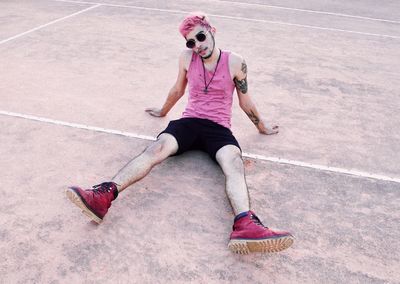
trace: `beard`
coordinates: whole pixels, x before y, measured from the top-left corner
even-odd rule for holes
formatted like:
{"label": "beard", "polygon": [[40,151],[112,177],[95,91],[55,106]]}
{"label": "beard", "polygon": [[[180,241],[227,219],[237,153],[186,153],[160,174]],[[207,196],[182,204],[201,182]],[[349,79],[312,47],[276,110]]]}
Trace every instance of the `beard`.
{"label": "beard", "polygon": [[210,32],[210,34],[212,38],[213,43],[211,51],[206,55],[202,56],[203,55],[200,55],[202,59],[207,59],[211,57],[215,48],[215,40],[212,34]]}
{"label": "beard", "polygon": [[204,55],[200,55],[201,58],[203,59],[207,59],[211,57],[213,53],[213,49],[214,50],[213,48],[209,53]]}

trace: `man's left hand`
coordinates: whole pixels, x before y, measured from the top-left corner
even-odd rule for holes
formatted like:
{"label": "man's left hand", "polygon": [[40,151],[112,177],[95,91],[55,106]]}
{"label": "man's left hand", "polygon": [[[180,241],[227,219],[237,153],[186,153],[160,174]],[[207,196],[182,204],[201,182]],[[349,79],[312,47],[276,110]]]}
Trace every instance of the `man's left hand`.
{"label": "man's left hand", "polygon": [[259,133],[266,135],[270,135],[277,134],[279,131],[279,126],[275,125],[276,126],[269,126],[265,123],[264,122],[260,122],[258,126]]}

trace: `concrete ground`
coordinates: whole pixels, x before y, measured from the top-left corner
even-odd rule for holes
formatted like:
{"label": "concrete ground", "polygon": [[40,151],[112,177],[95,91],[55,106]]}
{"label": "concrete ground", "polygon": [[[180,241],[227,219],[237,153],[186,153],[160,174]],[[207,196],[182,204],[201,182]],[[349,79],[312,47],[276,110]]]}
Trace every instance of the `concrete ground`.
{"label": "concrete ground", "polygon": [[[0,166],[2,179],[0,207],[0,283],[365,283],[400,283],[398,233],[400,229],[400,99],[400,4],[396,1],[290,1],[155,1],[105,0],[81,2],[45,0],[31,1],[1,0],[0,5]],[[269,122],[280,125],[280,134],[273,136],[261,136],[235,102],[232,129],[245,153],[246,174],[253,208],[267,226],[290,230],[296,237],[294,245],[286,251],[275,254],[234,255],[227,248],[233,215],[224,191],[224,178],[220,168],[201,152],[191,152],[169,159],[157,167],[144,179],[123,192],[113,204],[102,225],[95,225],[68,201],[63,191],[70,185],[90,186],[109,179],[134,156],[140,153],[171,119],[179,118],[186,102],[184,97],[165,118],[153,118],[144,112],[145,107],[160,107],[177,76],[177,59],[185,44],[176,28],[186,13],[195,9],[207,12],[217,29],[216,39],[220,47],[237,52],[247,60],[249,76],[249,89],[258,109]]]}

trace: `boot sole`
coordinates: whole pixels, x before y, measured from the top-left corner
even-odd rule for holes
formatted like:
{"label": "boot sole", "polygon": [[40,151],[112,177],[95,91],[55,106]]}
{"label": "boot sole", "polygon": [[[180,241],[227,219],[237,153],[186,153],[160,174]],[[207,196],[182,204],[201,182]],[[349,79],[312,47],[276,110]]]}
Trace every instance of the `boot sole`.
{"label": "boot sole", "polygon": [[83,202],[81,197],[78,193],[77,194],[73,188],[68,188],[65,192],[70,201],[80,208],[81,210],[82,208],[82,213],[83,213],[97,223],[100,224],[103,220],[97,216],[92,212],[90,208],[88,208],[84,202]]}
{"label": "boot sole", "polygon": [[294,240],[294,236],[284,236],[282,237],[269,239],[257,240],[235,239],[229,241],[228,248],[233,252],[239,254],[248,254],[251,252],[261,252],[268,253],[279,252],[288,248],[293,244]]}

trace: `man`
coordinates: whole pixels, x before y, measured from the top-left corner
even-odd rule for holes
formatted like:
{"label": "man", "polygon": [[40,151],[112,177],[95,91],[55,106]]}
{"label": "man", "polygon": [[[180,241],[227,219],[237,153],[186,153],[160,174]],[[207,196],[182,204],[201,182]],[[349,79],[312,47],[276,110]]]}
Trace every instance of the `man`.
{"label": "man", "polygon": [[240,106],[257,128],[260,133],[268,135],[278,133],[278,126],[270,127],[263,121],[249,95],[247,85],[247,67],[243,58],[237,54],[217,48],[215,40],[216,29],[212,27],[206,15],[202,13],[195,13],[187,16],[181,24],[179,30],[186,40],[187,49],[181,55],[179,61],[179,71],[177,79],[161,109],[155,108],[145,109],[150,115],[158,117],[165,116],[180,98],[184,95],[187,84],[189,85],[189,100],[181,119],[170,122],[167,128],[159,134],[157,140],[119,171],[112,181],[102,183],[85,190],[78,187],[70,187],[66,193],[69,199],[82,209],[84,213],[97,222],[101,222],[112,202],[123,190],[148,174],[152,167],[172,155],[177,155],[189,150],[198,149],[207,152],[221,167],[226,179],[226,192],[232,206],[235,216],[233,228],[228,246],[232,251],[238,253],[261,252],[272,252],[284,250],[293,243],[293,237],[290,233],[274,231],[264,226],[259,219],[250,208],[249,196],[244,174],[244,169],[240,146],[230,130],[231,123],[232,103],[234,88],[237,92]]}

